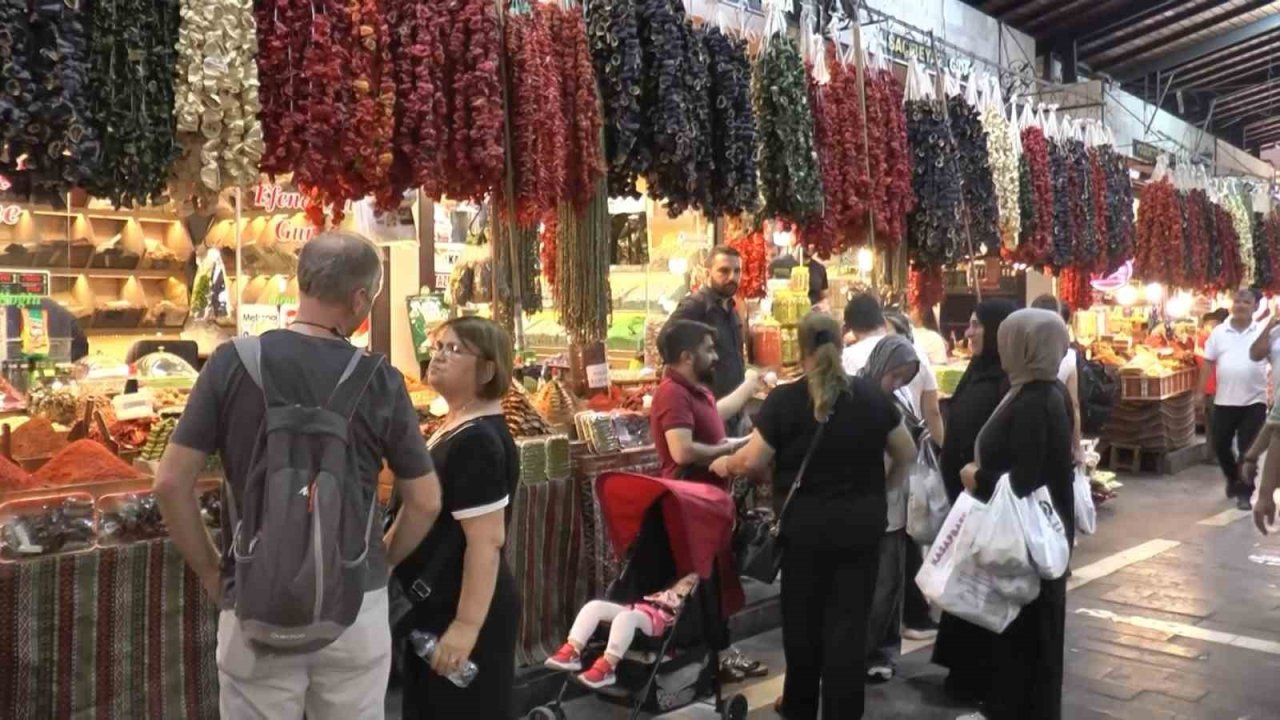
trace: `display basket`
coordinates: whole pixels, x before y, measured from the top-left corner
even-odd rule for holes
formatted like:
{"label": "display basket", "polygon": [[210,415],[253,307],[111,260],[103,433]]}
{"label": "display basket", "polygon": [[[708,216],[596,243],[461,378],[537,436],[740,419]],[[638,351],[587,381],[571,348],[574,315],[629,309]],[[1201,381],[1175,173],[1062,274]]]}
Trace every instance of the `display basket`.
{"label": "display basket", "polygon": [[1195,368],[1185,368],[1165,377],[1150,377],[1143,374],[1127,374],[1122,371],[1120,375],[1121,383],[1121,399],[1128,401],[1158,401],[1167,399],[1193,390],[1196,384],[1197,372]]}

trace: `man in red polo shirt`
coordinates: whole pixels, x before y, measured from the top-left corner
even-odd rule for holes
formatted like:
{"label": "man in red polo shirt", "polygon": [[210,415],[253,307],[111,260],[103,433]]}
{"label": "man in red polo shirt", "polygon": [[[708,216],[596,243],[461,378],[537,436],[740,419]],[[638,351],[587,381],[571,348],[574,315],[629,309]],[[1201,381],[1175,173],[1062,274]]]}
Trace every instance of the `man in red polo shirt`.
{"label": "man in red polo shirt", "polygon": [[658,347],[665,366],[663,378],[653,398],[651,410],[651,432],[660,461],[662,476],[721,484],[721,480],[707,469],[714,459],[734,452],[748,438],[726,439],[725,420],[738,414],[758,388],[759,378],[757,371],[747,369],[744,383],[718,401],[710,388],[718,358],[715,346],[716,331],[709,325],[687,320],[671,320],[664,327],[658,338]]}

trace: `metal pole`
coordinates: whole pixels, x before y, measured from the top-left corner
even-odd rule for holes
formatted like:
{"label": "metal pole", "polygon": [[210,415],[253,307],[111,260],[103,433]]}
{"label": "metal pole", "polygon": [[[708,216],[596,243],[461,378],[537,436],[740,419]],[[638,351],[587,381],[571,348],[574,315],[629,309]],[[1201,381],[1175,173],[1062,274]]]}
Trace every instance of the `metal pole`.
{"label": "metal pole", "polygon": [[[515,347],[517,351],[523,350],[524,345],[521,290],[522,286],[519,263],[520,257],[516,228],[514,168],[512,158],[513,145],[511,126],[511,94],[505,52],[498,52],[498,66],[503,96],[504,122],[504,162],[505,166],[504,181],[505,209],[508,221],[499,225],[506,229],[506,241],[511,271],[510,282],[513,302],[512,319]],[[506,16],[505,3],[500,0],[495,0],[499,22],[499,33],[505,33]],[[499,299],[495,291],[494,302]],[[498,208],[491,208],[496,213]]]}

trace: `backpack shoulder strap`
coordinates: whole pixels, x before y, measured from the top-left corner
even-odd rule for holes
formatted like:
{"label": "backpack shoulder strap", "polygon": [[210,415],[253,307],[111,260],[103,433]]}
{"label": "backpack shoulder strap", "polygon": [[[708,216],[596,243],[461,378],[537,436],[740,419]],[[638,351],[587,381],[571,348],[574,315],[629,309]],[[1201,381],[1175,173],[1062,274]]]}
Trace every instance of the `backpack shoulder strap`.
{"label": "backpack shoulder strap", "polygon": [[243,365],[255,384],[265,392],[261,363],[261,342],[258,336],[247,336],[233,339],[233,343],[236,351]]}
{"label": "backpack shoulder strap", "polygon": [[349,419],[353,416],[355,409],[377,370],[381,367],[383,359],[382,355],[369,355],[357,348],[353,353],[326,404],[326,408]]}

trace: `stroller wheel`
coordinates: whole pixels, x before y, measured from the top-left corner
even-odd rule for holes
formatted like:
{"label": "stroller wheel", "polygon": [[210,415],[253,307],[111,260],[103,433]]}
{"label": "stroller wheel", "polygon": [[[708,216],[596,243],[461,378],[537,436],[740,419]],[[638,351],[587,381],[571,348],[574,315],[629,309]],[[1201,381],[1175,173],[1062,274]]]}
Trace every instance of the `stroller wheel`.
{"label": "stroller wheel", "polygon": [[565,716],[564,711],[558,706],[543,706],[535,708],[526,716],[526,720],[564,720]]}
{"label": "stroller wheel", "polygon": [[721,713],[722,720],[746,720],[749,710],[748,702],[743,695],[737,694],[729,698],[724,704]]}

